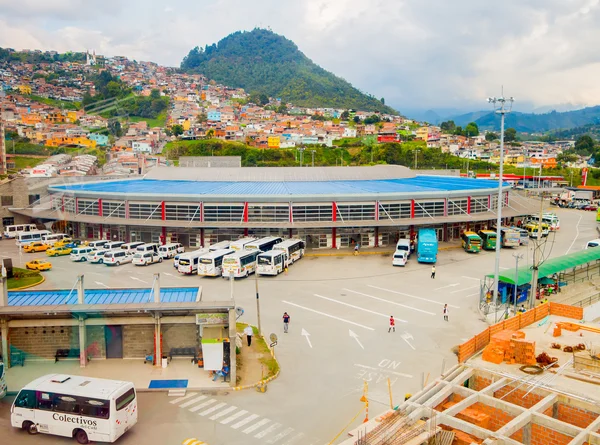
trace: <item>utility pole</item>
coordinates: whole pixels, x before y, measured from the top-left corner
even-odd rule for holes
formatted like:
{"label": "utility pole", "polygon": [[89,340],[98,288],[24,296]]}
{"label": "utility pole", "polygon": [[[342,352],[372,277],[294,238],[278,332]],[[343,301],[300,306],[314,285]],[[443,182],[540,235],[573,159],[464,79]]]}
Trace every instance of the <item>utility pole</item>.
{"label": "utility pole", "polygon": [[255,281],[256,300],[257,310],[257,323],[258,333],[260,337],[262,335],[261,326],[260,310],[259,297],[258,276],[258,275],[256,271],[255,271],[254,275]]}
{"label": "utility pole", "polygon": [[514,257],[516,261],[515,270],[515,274],[514,287],[515,285],[514,294],[514,312],[516,315],[517,311],[517,301],[518,293],[517,289],[518,285],[518,269],[519,259],[523,259],[523,255],[515,254],[513,254],[513,258]]}
{"label": "utility pole", "polygon": [[418,158],[418,154],[420,151],[419,149],[415,149],[415,165],[414,169],[417,170]]}
{"label": "utility pole", "polygon": [[500,258],[500,249],[502,214],[503,176],[504,152],[504,137],[505,115],[511,112],[514,98],[505,98],[502,93],[502,96],[498,98],[493,97],[488,99],[488,103],[492,103],[496,114],[500,114],[501,118],[500,162],[498,188],[497,209],[496,238],[495,260],[494,281],[494,288],[493,297],[495,317],[495,322],[498,322],[498,313],[497,309],[498,301],[499,276]]}
{"label": "utility pole", "polygon": [[537,229],[537,235],[533,243],[533,249],[534,247],[533,256],[532,275],[531,288],[532,292],[530,302],[530,308],[533,308],[535,304],[535,300],[537,292],[538,282],[539,267],[542,260],[538,257],[542,238],[543,200],[544,198],[543,193],[540,192],[540,210]]}
{"label": "utility pole", "polygon": [[314,162],[315,152],[316,152],[315,150],[311,150],[312,158],[312,167],[314,167]]}

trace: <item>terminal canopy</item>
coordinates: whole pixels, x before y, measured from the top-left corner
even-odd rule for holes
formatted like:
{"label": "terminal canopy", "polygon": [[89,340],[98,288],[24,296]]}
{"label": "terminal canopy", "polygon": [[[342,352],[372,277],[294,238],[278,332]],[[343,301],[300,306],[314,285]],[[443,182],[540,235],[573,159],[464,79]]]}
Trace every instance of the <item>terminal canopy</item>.
{"label": "terminal canopy", "polygon": [[[593,248],[585,250],[550,259],[544,262],[539,268],[538,278],[542,278],[551,276],[556,273],[560,273],[573,268],[600,260],[600,248]],[[518,268],[517,281],[517,285],[520,286],[531,282],[532,276],[532,270],[531,266]],[[515,274],[514,270],[506,270],[499,275],[499,281],[511,284],[515,284]],[[493,279],[494,273],[486,276]]]}

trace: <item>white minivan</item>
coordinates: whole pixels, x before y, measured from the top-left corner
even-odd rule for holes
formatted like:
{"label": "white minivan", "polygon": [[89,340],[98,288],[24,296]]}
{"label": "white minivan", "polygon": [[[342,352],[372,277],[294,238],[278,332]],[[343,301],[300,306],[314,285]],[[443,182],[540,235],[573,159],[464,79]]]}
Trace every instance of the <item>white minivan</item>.
{"label": "white minivan", "polygon": [[93,240],[95,241],[90,241],[88,244],[88,246],[95,250],[98,250],[104,247],[108,242],[107,240]]}
{"label": "white minivan", "polygon": [[137,247],[144,245],[146,243],[140,242],[132,242],[124,244],[123,244],[119,247],[126,252],[133,255],[136,251]]}
{"label": "white minivan", "polygon": [[136,252],[133,256],[133,261],[132,261],[134,265],[145,266],[151,264],[160,263],[164,260],[156,252],[152,251],[148,251],[146,252]]}
{"label": "white minivan", "polygon": [[120,248],[123,244],[126,244],[122,241],[108,241],[105,245],[104,243],[103,249],[110,250],[116,249]]}
{"label": "white minivan", "polygon": [[396,250],[393,256],[393,266],[405,266],[407,262],[408,258],[408,254],[407,251],[403,250]]}
{"label": "white minivan", "polygon": [[396,251],[406,251],[408,256],[409,257],[411,253],[411,247],[410,240],[408,239],[399,239],[396,246]]}
{"label": "white minivan", "polygon": [[149,252],[153,252],[158,254],[158,249],[159,245],[156,243],[146,243],[141,245],[136,248],[136,253],[140,252],[142,253]]}
{"label": "white minivan", "polygon": [[74,248],[71,252],[70,257],[71,261],[78,262],[83,262],[87,261],[88,257],[88,255],[92,252],[94,252],[94,249],[90,247],[77,247],[79,248]]}
{"label": "white minivan", "polygon": [[109,252],[109,250],[102,248],[103,249],[93,251],[88,254],[88,258],[86,259],[91,262],[89,263],[98,264],[96,263],[102,264],[104,259],[104,254],[108,252]]}
{"label": "white minivan", "polygon": [[108,266],[114,265],[118,266],[125,263],[132,263],[132,255],[128,254],[125,250],[121,249],[117,249],[106,252],[103,257],[103,263]]}
{"label": "white minivan", "polygon": [[160,256],[164,259],[168,259],[173,258],[178,254],[184,253],[185,249],[181,243],[171,243],[160,246],[157,250]]}

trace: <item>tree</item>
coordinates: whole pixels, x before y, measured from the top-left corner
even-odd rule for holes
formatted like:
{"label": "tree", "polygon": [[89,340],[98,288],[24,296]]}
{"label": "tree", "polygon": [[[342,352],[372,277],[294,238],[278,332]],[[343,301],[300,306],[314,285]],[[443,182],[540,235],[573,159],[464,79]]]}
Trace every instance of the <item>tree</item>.
{"label": "tree", "polygon": [[349,119],[350,115],[350,113],[346,110],[344,110],[341,114],[341,116],[340,116],[343,121],[347,121]]}
{"label": "tree", "polygon": [[385,99],[382,97],[380,100],[383,105],[385,105]]}
{"label": "tree", "polygon": [[119,121],[115,119],[114,120],[110,119],[108,123],[108,127],[110,134],[114,136],[119,137],[122,135],[122,130],[121,125]]}
{"label": "tree", "polygon": [[479,130],[477,124],[474,122],[470,122],[465,128],[465,136],[470,137],[478,136],[479,134]]}
{"label": "tree", "polygon": [[440,127],[442,131],[443,131],[447,133],[452,133],[455,131],[456,127],[455,122],[452,120],[448,121],[442,122]]}
{"label": "tree", "polygon": [[180,136],[184,131],[183,126],[179,124],[176,124],[171,127],[172,134],[177,137],[178,136]]}
{"label": "tree", "polygon": [[198,123],[203,123],[207,121],[207,115],[204,113],[200,113],[199,115],[198,113],[197,119],[196,119]]}
{"label": "tree", "polygon": [[288,110],[286,105],[284,103],[277,108],[277,113],[286,115],[288,114]]}
{"label": "tree", "polygon": [[160,91],[157,89],[152,89],[150,94],[150,98],[153,99],[160,99],[161,97]]}
{"label": "tree", "polygon": [[574,149],[576,153],[587,154],[593,154],[594,150],[595,143],[591,136],[586,134],[581,136],[576,140]]}
{"label": "tree", "polygon": [[498,134],[494,132],[487,132],[485,136],[486,141],[490,142],[493,141],[498,140]]}
{"label": "tree", "polygon": [[515,128],[509,128],[505,130],[504,134],[504,138],[505,142],[512,142],[517,140],[517,132]]}
{"label": "tree", "polygon": [[565,153],[560,153],[557,157],[557,161],[559,165],[567,164],[573,162],[577,161],[578,156],[572,153],[564,152]]}
{"label": "tree", "polygon": [[464,135],[464,130],[463,132],[462,126],[459,126],[455,127],[453,134],[461,136]]}
{"label": "tree", "polygon": [[353,120],[354,122],[354,123],[358,124],[360,122],[360,118],[358,116],[354,116]]}

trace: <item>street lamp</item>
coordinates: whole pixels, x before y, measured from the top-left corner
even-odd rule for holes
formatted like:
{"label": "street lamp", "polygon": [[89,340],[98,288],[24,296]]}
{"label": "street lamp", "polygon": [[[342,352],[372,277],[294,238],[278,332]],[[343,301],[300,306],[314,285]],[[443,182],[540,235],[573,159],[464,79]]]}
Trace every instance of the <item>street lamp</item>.
{"label": "street lamp", "polygon": [[494,275],[494,286],[493,299],[495,311],[495,321],[497,322],[498,311],[496,310],[498,301],[499,275],[500,259],[502,211],[503,175],[504,153],[504,137],[505,115],[511,112],[514,97],[506,98],[502,96],[498,98],[494,97],[488,98],[488,102],[493,105],[495,113],[500,114],[501,118],[500,162],[498,188],[497,212],[496,235],[495,264]]}

